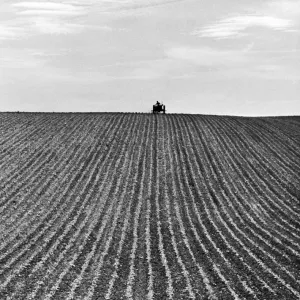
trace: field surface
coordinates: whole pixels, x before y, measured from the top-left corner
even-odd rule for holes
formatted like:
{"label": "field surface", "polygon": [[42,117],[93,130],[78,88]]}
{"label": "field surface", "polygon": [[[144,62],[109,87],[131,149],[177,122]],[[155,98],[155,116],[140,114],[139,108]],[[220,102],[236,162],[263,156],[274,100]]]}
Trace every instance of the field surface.
{"label": "field surface", "polygon": [[223,116],[130,114],[122,113],[71,114],[0,113],[0,299],[80,299],[84,300],[101,299],[271,299],[300,299],[300,117],[248,118]]}

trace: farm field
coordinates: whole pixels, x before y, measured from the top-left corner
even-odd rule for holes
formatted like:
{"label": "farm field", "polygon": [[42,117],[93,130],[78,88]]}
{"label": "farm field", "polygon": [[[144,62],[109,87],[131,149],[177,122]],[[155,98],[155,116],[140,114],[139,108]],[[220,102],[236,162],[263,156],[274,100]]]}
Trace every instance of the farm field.
{"label": "farm field", "polygon": [[0,113],[0,299],[69,299],[143,299],[271,299],[300,299],[300,117],[262,117],[258,118],[222,116],[173,114],[87,113]]}

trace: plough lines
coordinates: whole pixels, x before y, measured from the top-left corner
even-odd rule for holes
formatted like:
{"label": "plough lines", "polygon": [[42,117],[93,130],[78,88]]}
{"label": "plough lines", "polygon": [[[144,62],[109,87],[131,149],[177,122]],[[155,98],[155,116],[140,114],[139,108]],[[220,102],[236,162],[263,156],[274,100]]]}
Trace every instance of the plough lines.
{"label": "plough lines", "polygon": [[248,118],[193,115],[162,115],[109,113],[89,114],[52,114],[0,113],[0,165],[1,169],[0,184],[0,299],[86,299],[148,299],[300,299],[300,168],[299,163],[300,143],[300,117],[270,118]]}

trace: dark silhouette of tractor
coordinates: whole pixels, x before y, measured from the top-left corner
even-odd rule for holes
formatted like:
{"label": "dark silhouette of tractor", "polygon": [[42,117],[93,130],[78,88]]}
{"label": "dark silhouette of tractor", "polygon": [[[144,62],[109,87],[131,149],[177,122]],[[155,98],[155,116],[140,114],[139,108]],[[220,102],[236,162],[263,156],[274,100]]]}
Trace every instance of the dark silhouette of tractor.
{"label": "dark silhouette of tractor", "polygon": [[158,113],[163,112],[165,115],[166,109],[165,105],[161,104],[157,101],[155,105],[153,105],[153,108],[152,113],[155,114],[153,113]]}

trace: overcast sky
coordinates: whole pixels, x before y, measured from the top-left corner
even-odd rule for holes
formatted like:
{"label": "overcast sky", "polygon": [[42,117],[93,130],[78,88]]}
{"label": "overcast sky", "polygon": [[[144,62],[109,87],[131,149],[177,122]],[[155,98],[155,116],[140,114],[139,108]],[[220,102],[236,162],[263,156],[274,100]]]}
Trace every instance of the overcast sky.
{"label": "overcast sky", "polygon": [[148,112],[157,100],[165,104],[169,113],[221,114],[254,116],[259,115],[300,115],[300,0],[265,1],[257,0],[245,1],[235,0],[80,0],[26,1],[0,0],[0,111],[83,111]]}

